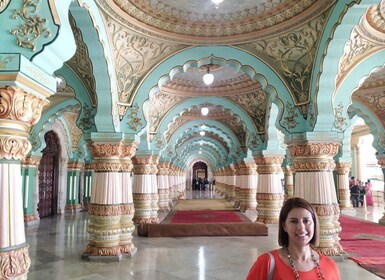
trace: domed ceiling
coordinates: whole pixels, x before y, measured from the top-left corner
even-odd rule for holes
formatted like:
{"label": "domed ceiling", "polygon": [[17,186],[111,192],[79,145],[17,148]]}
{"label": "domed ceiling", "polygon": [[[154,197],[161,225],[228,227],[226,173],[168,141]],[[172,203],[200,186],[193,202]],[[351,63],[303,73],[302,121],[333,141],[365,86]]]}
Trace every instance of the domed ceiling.
{"label": "domed ceiling", "polygon": [[206,0],[107,0],[114,13],[129,24],[135,26],[144,33],[166,37],[170,40],[203,44],[239,43],[251,41],[262,35],[271,31],[274,26],[276,31],[297,24],[305,20],[316,11],[322,10],[334,1],[323,1],[309,0],[305,1],[287,0],[245,0],[241,1],[235,0],[226,0],[219,4],[215,4],[211,1]]}

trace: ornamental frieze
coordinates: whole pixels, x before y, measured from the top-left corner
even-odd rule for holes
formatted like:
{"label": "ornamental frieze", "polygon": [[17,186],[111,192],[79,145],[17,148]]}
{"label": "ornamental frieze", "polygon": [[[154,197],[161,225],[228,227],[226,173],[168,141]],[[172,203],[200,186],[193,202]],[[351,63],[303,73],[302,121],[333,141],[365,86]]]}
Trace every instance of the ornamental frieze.
{"label": "ornamental frieze", "polygon": [[293,167],[296,172],[301,172],[312,171],[316,172],[317,171],[334,171],[336,165],[335,164],[333,160],[321,160],[319,159],[312,161],[310,159],[306,161],[304,160],[293,161]]}
{"label": "ornamental frieze", "polygon": [[133,164],[136,165],[150,165],[153,163],[151,162],[152,156],[150,155],[148,156],[136,156],[132,158]]}
{"label": "ornamental frieze", "polygon": [[257,193],[256,197],[258,202],[259,200],[263,201],[282,201],[283,197],[283,194],[279,193]]}
{"label": "ornamental frieze", "polygon": [[134,174],[140,175],[141,174],[157,174],[155,173],[157,172],[153,173],[153,169],[151,165],[134,165],[133,170],[132,170]]}
{"label": "ornamental frieze", "polygon": [[296,157],[312,157],[316,156],[323,157],[323,156],[334,157],[338,152],[340,144],[336,143],[315,143],[313,144],[296,144],[288,146],[289,149],[292,157],[294,161]]}
{"label": "ornamental frieze", "polygon": [[280,166],[262,166],[258,165],[257,169],[257,173],[260,174],[278,174],[282,172],[282,170]]}
{"label": "ornamental frieze", "polygon": [[101,158],[118,157],[120,156],[121,148],[119,144],[92,144],[89,148],[90,154],[95,158]]}
{"label": "ornamental frieze", "polygon": [[323,217],[339,215],[340,214],[339,205],[337,204],[312,204],[313,208],[315,209],[317,214],[320,218]]}
{"label": "ornamental frieze", "polygon": [[98,216],[118,216],[122,214],[134,214],[134,205],[132,204],[112,205],[104,205],[90,204],[88,209],[88,213],[89,215]]}
{"label": "ornamental frieze", "polygon": [[31,260],[28,253],[28,246],[25,247],[9,251],[4,252],[0,251],[0,279],[25,279],[25,276],[31,264]]}
{"label": "ornamental frieze", "polygon": [[[100,247],[94,247],[97,245],[94,245],[88,244],[86,249],[85,254],[89,255],[90,256],[116,256],[121,255],[121,251],[120,246]],[[103,243],[104,246],[106,246],[107,245]]]}
{"label": "ornamental frieze", "polygon": [[68,162],[67,165],[68,170],[82,170],[84,167],[84,162]]}
{"label": "ornamental frieze", "polygon": [[277,165],[281,166],[282,162],[283,164],[284,156],[255,156],[254,159],[257,165]]}
{"label": "ornamental frieze", "polygon": [[119,160],[113,161],[103,161],[95,160],[93,164],[93,170],[96,172],[116,172],[123,171],[122,168],[122,164]]}

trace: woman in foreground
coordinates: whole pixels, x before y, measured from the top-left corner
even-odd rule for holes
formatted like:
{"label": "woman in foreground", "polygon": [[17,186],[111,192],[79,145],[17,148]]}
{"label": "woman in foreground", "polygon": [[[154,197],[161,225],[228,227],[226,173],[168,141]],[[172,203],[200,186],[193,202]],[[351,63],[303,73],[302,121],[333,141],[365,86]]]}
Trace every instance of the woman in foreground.
{"label": "woman in foreground", "polygon": [[282,248],[263,254],[259,257],[250,270],[246,280],[289,280],[293,279],[310,280],[322,279],[329,280],[339,280],[340,276],[339,269],[336,263],[331,259],[313,250],[310,246],[318,246],[319,242],[319,226],[317,214],[311,205],[304,199],[295,197],[287,200],[282,207],[279,218],[279,228],[278,243]]}

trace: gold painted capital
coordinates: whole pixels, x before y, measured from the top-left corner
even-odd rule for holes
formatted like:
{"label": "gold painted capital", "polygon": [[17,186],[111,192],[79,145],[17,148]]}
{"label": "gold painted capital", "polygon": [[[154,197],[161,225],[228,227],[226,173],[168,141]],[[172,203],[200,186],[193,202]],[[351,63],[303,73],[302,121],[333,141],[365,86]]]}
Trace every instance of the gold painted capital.
{"label": "gold painted capital", "polygon": [[0,119],[9,121],[8,125],[13,123],[13,126],[9,126],[5,127],[2,125],[1,129],[5,131],[11,132],[9,129],[12,128],[12,134],[15,134],[14,129],[27,133],[29,126],[36,124],[40,118],[43,107],[49,102],[45,99],[41,99],[30,93],[24,90],[17,87],[12,86],[8,86],[0,88]]}
{"label": "gold painted capital", "polygon": [[335,171],[336,169],[337,174],[342,175],[348,174],[350,170],[352,165],[351,162],[336,162],[336,166]]}

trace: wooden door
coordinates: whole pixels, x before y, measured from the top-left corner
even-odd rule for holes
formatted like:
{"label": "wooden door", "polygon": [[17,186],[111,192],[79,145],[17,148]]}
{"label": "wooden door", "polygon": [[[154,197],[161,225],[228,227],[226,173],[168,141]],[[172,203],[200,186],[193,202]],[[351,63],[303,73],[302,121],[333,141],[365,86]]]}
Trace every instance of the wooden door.
{"label": "wooden door", "polygon": [[58,191],[59,163],[60,147],[57,135],[52,131],[48,131],[45,136],[46,147],[43,151],[43,155],[39,165],[39,196],[38,211],[40,218],[55,215],[57,211]]}

